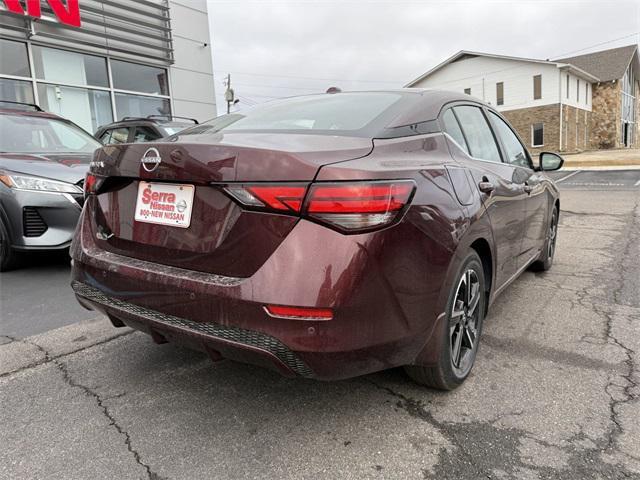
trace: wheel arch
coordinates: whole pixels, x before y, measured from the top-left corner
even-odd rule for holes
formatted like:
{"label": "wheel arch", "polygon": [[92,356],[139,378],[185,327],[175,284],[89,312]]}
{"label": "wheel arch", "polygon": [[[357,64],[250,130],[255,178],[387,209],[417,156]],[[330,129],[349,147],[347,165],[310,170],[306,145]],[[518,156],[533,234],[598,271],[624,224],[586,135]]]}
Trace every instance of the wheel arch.
{"label": "wheel arch", "polygon": [[485,292],[487,301],[485,303],[485,314],[489,304],[490,294],[492,290],[494,279],[493,275],[494,267],[493,256],[490,244],[485,238],[481,237],[471,243],[470,248],[474,250],[477,253],[481,260],[485,279]]}

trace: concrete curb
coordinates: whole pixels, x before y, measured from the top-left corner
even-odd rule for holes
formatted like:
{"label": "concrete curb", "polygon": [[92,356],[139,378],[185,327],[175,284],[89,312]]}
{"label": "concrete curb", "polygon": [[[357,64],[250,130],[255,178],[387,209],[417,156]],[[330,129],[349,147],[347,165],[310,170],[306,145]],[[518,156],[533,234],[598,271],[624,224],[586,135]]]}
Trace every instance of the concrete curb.
{"label": "concrete curb", "polygon": [[106,343],[117,338],[133,333],[133,329],[125,328],[114,328],[106,317],[101,316],[90,320],[81,322],[22,339],[3,336],[8,339],[8,343],[0,344],[0,378],[8,376],[19,371],[37,366],[55,359]]}
{"label": "concrete curb", "polygon": [[617,160],[607,161],[572,161],[565,158],[564,167],[576,168],[587,167],[597,167],[601,168],[612,167],[623,167],[640,168],[640,159],[637,161]]}

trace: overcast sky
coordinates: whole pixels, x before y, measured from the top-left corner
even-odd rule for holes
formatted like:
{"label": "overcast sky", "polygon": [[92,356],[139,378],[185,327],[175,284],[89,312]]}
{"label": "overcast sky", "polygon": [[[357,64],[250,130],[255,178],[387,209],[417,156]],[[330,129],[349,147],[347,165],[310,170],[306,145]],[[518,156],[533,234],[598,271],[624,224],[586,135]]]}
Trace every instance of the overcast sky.
{"label": "overcast sky", "polygon": [[356,90],[400,87],[461,49],[546,59],[638,43],[640,38],[640,0],[491,0],[456,0],[438,1],[398,0],[394,1],[372,0],[208,0],[213,42],[214,71],[219,113],[225,109],[223,78],[230,72],[237,97],[245,107],[274,98],[323,91],[334,85],[346,90]]}

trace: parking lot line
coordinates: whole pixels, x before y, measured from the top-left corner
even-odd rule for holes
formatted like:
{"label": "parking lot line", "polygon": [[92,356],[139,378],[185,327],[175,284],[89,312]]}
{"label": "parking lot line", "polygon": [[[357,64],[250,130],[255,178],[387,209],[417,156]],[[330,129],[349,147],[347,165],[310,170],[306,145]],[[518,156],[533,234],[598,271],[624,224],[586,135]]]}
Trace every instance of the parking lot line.
{"label": "parking lot line", "polygon": [[555,181],[557,182],[554,183],[559,183],[577,174],[578,172],[579,174],[581,170],[577,170]]}
{"label": "parking lot line", "polygon": [[633,185],[636,186],[640,186],[640,180],[639,180]]}

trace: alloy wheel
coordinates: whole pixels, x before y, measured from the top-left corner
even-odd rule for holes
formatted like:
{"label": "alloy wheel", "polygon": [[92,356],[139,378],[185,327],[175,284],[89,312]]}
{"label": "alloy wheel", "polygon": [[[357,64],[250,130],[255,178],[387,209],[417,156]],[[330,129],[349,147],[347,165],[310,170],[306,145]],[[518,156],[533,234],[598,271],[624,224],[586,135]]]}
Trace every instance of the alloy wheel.
{"label": "alloy wheel", "polygon": [[478,330],[480,314],[479,307],[481,295],[479,278],[475,270],[469,269],[464,272],[459,281],[454,299],[450,318],[449,339],[452,368],[458,376],[465,376],[472,367],[478,342]]}

